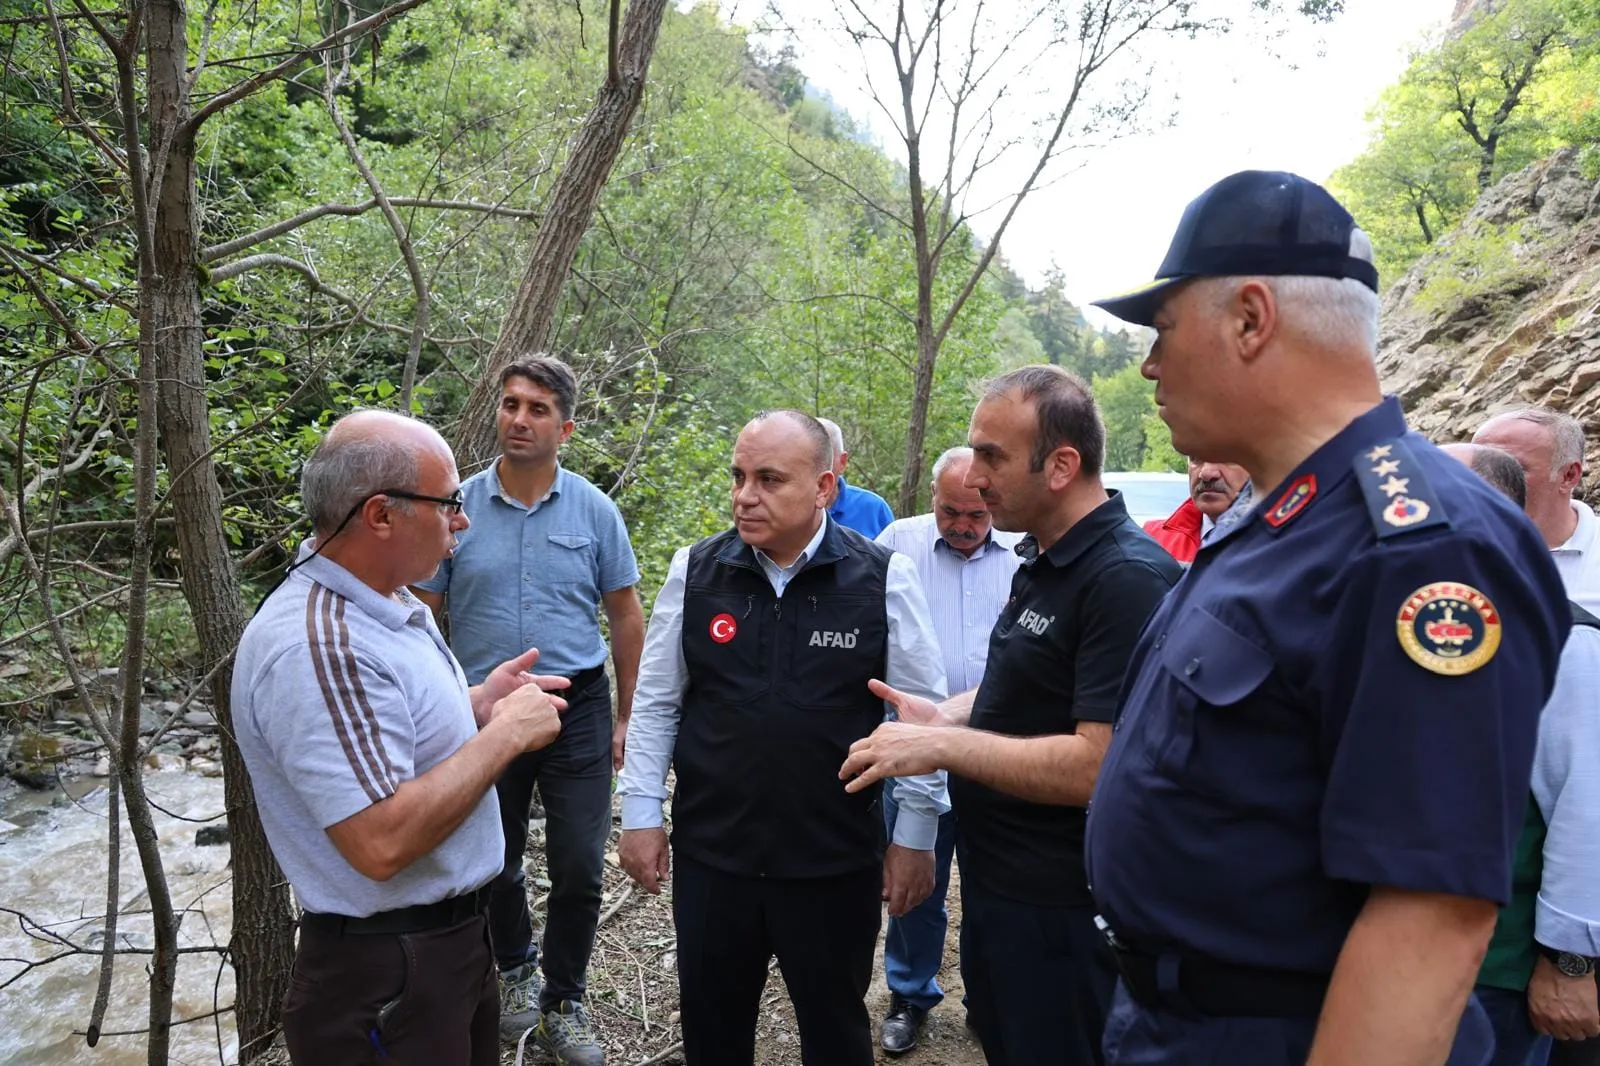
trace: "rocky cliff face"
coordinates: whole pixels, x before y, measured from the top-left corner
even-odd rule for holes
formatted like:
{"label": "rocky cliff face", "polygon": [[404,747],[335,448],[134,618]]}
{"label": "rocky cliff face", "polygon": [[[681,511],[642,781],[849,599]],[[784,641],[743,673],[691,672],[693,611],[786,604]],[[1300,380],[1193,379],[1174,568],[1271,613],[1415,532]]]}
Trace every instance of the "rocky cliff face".
{"label": "rocky cliff face", "polygon": [[1600,182],[1581,174],[1576,151],[1565,150],[1505,180],[1484,195],[1467,219],[1386,292],[1384,301],[1378,367],[1386,390],[1399,396],[1413,426],[1438,443],[1465,440],[1489,415],[1520,406],[1543,405],[1566,411],[1584,422],[1588,437],[1585,494],[1591,503],[1600,500]]}

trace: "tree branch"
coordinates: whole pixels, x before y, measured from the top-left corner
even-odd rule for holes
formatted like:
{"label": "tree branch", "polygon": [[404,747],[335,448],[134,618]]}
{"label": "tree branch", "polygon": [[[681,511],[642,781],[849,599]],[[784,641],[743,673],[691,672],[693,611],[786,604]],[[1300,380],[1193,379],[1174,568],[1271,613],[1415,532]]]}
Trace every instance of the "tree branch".
{"label": "tree branch", "polygon": [[300,64],[348,39],[376,30],[399,15],[428,1],[426,0],[399,0],[365,19],[347,25],[269,69],[259,72],[219,93],[193,113],[185,125],[184,131],[190,135],[195,135],[206,120],[228,107],[246,98],[268,85],[285,77]]}
{"label": "tree branch", "polygon": [[[202,262],[209,263],[236,253],[292,231],[310,222],[327,215],[358,216],[379,207],[379,201],[375,198],[358,204],[321,204],[247,235],[204,248],[200,257]],[[537,221],[542,217],[539,212],[474,201],[448,200],[408,197],[391,197],[388,202],[395,207],[412,207],[477,212],[500,217]]]}
{"label": "tree branch", "polygon": [[389,200],[381,183],[366,161],[337,104],[335,95],[342,82],[333,76],[332,64],[325,61],[326,76],[323,97],[332,121],[353,164],[370,190],[393,234],[406,266],[417,304],[404,365],[399,400],[399,410],[409,415],[422,342],[428,328],[431,302],[429,286],[416,255],[407,226],[402,221]]}

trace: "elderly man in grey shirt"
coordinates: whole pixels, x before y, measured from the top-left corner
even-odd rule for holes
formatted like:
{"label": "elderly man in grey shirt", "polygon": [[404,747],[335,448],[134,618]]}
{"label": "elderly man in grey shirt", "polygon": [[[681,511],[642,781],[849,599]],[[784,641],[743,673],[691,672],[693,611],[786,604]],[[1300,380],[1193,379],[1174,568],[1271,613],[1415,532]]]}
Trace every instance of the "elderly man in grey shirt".
{"label": "elderly man in grey shirt", "polygon": [[336,423],[305,465],[301,491],[316,534],[245,630],[231,682],[235,724],[270,846],[304,909],[294,975],[282,1012],[286,1042],[295,1064],[341,1064],[388,1056],[406,1062],[496,1064],[498,998],[485,921],[486,885],[500,867],[502,842],[491,785],[514,756],[549,745],[559,733],[562,702],[542,690],[567,683],[527,674],[537,654],[530,651],[493,669],[480,685],[470,687],[423,604],[405,586],[430,576],[465,527],[454,460],[442,437],[422,423],[384,412],[358,412]]}

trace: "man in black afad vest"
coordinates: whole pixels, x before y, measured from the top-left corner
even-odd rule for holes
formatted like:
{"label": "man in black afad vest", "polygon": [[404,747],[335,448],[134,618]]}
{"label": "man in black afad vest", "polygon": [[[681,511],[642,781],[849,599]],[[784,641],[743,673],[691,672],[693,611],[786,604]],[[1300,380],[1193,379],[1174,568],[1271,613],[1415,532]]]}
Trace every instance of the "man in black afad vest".
{"label": "man in black afad vest", "polygon": [[[850,746],[881,723],[886,709],[866,684],[875,677],[937,699],[945,689],[937,637],[913,562],[829,520],[826,511],[834,489],[831,447],[822,425],[803,412],[777,411],[758,416],[739,434],[732,460],[733,529],[676,552],[651,615],[619,789],[622,799],[621,864],[652,895],[676,866],[673,897],[685,1056],[689,1066],[748,1066],[753,1062],[756,1018],[770,958],[777,957],[795,1009],[806,1066],[871,1066],[874,1056],[865,1004],[884,899],[896,917],[917,904],[932,890],[938,815],[948,809],[942,773],[889,781],[900,809],[893,840],[886,845],[880,788],[847,794],[837,772]],[[662,814],[669,764],[676,770],[671,863]]]}

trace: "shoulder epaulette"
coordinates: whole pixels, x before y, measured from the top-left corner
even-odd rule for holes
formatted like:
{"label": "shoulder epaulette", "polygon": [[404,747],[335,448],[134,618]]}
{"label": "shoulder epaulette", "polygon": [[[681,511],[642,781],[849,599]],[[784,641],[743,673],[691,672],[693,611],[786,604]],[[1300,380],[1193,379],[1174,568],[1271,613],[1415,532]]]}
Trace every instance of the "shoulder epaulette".
{"label": "shoulder epaulette", "polygon": [[1442,504],[1433,492],[1419,464],[1402,438],[1395,437],[1359,451],[1352,465],[1364,495],[1376,534],[1379,539],[1436,526],[1449,526],[1449,519]]}

